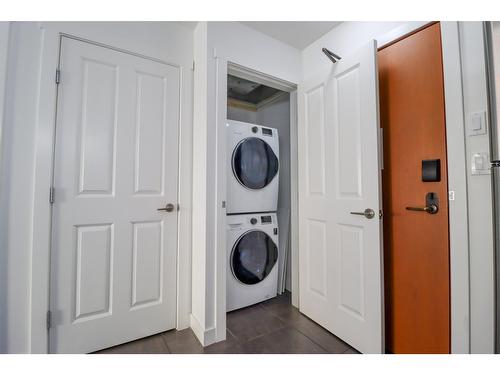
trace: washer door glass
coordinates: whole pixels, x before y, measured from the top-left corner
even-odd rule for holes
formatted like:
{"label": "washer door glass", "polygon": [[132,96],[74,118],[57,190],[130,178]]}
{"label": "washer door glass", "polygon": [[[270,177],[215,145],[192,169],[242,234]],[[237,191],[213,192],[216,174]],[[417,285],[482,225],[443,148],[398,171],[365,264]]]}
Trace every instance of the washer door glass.
{"label": "washer door glass", "polygon": [[255,230],[246,233],[241,237],[237,241],[233,248],[231,256],[231,266],[234,276],[241,282],[245,284],[251,285],[259,283],[267,277],[276,263],[278,256],[278,249],[271,237],[259,230]]}
{"label": "washer door glass", "polygon": [[245,139],[239,143],[233,153],[232,165],[234,174],[240,183],[244,186],[250,189],[262,189],[270,183],[276,175],[278,171],[279,162],[277,157],[270,146],[260,138],[251,137]]}

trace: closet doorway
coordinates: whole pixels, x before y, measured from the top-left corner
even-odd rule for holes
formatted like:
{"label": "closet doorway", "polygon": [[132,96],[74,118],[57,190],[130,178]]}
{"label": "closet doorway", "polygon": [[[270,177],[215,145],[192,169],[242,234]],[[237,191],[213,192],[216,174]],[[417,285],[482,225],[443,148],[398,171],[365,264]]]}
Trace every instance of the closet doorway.
{"label": "closet doorway", "polygon": [[[256,219],[260,220],[260,216],[275,213],[275,226],[277,235],[277,258],[263,254],[262,258],[267,262],[261,266],[253,265],[257,268],[270,269],[277,267],[277,293],[282,294],[286,290],[291,291],[290,221],[291,212],[290,137],[290,93],[276,88],[234,75],[228,74],[227,83],[227,113],[228,125],[225,130],[239,133],[247,126],[258,133],[240,134],[235,141],[237,148],[228,146],[226,157],[234,163],[228,163],[227,178],[231,182],[232,173],[238,183],[228,184],[227,197],[227,212],[231,217],[231,225],[242,220],[234,219],[239,214],[253,212]],[[277,198],[276,211],[273,207],[272,201],[269,207],[264,202]],[[250,145],[253,140],[258,141],[268,149],[261,149],[260,144]],[[267,245],[253,247],[265,249],[267,253],[271,252]],[[233,257],[229,257],[241,267],[245,265]],[[245,179],[245,166],[252,164]],[[242,191],[232,192],[235,184]],[[259,270],[242,270],[254,274]],[[253,186],[246,186],[254,182],[261,191]],[[252,200],[249,205],[239,200]],[[236,160],[238,160],[238,171],[234,170]],[[275,146],[276,155],[268,145]],[[259,173],[259,171],[272,171],[273,173]],[[260,130],[262,130],[262,137],[257,138]],[[228,279],[234,274],[228,272]],[[239,129],[232,130],[235,126]],[[248,199],[245,193],[249,193]]]}
{"label": "closet doorway", "polygon": [[[253,285],[245,285],[237,276],[247,272],[241,268],[242,252],[238,244],[247,231],[263,231],[246,243],[261,253],[262,267],[255,265],[254,274],[258,276],[261,270],[269,271],[267,278],[276,276],[275,287],[266,279],[261,280],[264,289],[271,291],[270,297],[284,295],[279,301],[287,300],[293,306],[298,307],[297,216],[297,97],[295,84],[228,61],[219,65],[218,85],[220,94],[218,102],[218,129],[222,130],[217,136],[219,146],[217,153],[219,169],[218,180],[221,186],[218,190],[223,206],[217,216],[219,232],[218,243],[218,266],[225,274],[218,279],[217,286],[219,295],[225,297],[218,300],[217,308],[217,342],[226,338],[226,315],[227,311],[242,308],[246,299],[250,298],[248,306],[252,305],[269,293],[258,290],[259,296],[242,295],[238,292],[232,294],[238,296],[237,300],[229,295],[230,291],[242,287],[250,290]],[[242,191],[230,196],[231,181],[235,186],[245,187],[245,181],[242,181],[241,170],[235,170],[236,164],[243,162],[242,156],[248,162],[261,162],[272,154],[279,160],[279,174],[270,174],[278,185],[277,203],[275,209],[263,210],[235,208],[228,200],[248,196]],[[239,145],[243,146],[245,138],[259,138],[267,143],[266,152],[254,155],[256,159],[246,154],[253,147],[239,147],[236,141],[234,147],[230,147],[227,136],[228,130],[239,126],[249,131],[248,135],[238,134],[240,130],[236,129],[233,137],[241,137]],[[268,263],[274,263],[271,270]],[[277,250],[273,250],[273,240]],[[250,179],[257,176],[247,175]]]}

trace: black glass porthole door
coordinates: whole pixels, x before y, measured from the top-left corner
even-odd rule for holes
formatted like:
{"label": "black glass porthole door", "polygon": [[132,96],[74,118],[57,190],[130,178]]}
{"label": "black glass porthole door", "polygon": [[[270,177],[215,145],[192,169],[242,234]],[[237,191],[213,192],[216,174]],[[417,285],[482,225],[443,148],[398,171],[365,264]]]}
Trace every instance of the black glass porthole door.
{"label": "black glass porthole door", "polygon": [[241,236],[233,247],[230,261],[232,270],[235,277],[242,283],[249,285],[257,284],[267,277],[276,263],[278,258],[278,249],[271,237],[264,232],[257,230],[247,232]]}
{"label": "black glass porthole door", "polygon": [[232,164],[234,174],[240,183],[244,186],[250,189],[261,189],[268,185],[277,174],[279,166],[279,162],[277,157],[270,146],[266,142],[259,138],[251,137],[243,140],[238,144],[233,153]]}

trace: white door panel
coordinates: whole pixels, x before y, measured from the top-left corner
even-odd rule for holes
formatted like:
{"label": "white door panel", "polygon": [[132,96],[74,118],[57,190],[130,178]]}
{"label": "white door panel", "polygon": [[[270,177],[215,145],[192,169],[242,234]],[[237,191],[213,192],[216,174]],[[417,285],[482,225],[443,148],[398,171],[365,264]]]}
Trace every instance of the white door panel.
{"label": "white door panel", "polygon": [[176,212],[156,211],[168,203],[176,204],[178,175],[179,68],[69,38],[63,38],[60,63],[61,79],[59,86],[54,181],[56,200],[54,205],[51,286],[51,307],[53,322],[50,337],[51,351],[76,353],[93,351],[170,329],[175,327],[177,219]]}
{"label": "white door panel", "polygon": [[[378,144],[378,91],[376,57],[376,45],[374,41],[352,55],[344,57],[327,71],[320,72],[299,87],[299,180],[300,308],[302,312],[362,352],[379,353],[383,351],[381,223],[378,216],[380,205],[380,176]],[[350,212],[361,212],[370,207],[376,214],[370,220],[362,215],[354,215]]]}

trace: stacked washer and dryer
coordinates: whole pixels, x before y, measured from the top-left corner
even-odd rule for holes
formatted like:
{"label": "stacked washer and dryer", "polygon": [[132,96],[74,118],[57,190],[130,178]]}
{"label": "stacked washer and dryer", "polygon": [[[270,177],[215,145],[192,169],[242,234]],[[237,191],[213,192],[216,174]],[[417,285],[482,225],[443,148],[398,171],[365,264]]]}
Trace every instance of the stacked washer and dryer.
{"label": "stacked washer and dryer", "polygon": [[279,146],[277,129],[257,125],[238,121],[228,120],[226,129],[227,137],[227,157],[228,161],[226,210],[227,214],[227,295],[226,302],[228,311],[245,307],[276,296],[278,284],[278,231],[277,214],[279,183]]}

